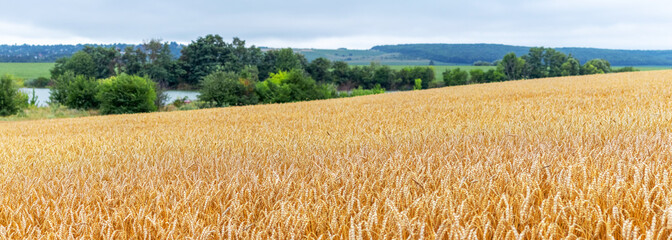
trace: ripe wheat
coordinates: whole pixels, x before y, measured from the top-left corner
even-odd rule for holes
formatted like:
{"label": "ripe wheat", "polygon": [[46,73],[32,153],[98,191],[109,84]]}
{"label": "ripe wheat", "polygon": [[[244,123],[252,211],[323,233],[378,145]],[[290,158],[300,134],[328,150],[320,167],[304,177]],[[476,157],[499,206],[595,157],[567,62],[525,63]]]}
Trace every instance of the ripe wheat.
{"label": "ripe wheat", "polygon": [[672,166],[672,70],[519,81],[465,86],[321,101],[176,112],[0,123],[0,238],[69,238],[218,239],[225,238],[402,239],[544,239],[565,237],[604,238],[665,238],[672,234],[672,213],[670,173]]}

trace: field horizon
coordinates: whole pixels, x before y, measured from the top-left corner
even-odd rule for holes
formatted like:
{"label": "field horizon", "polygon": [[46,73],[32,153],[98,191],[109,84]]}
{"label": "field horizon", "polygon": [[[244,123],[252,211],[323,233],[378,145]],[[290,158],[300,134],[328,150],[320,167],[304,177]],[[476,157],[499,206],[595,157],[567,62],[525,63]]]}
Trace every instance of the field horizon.
{"label": "field horizon", "polygon": [[199,110],[0,123],[0,173],[0,236],[11,238],[68,237],[81,238],[327,238],[386,239],[390,238],[467,239],[557,238],[569,236],[588,238],[655,238],[672,234],[672,196],[669,173],[672,169],[672,70],[524,80],[460,86],[337,99]]}

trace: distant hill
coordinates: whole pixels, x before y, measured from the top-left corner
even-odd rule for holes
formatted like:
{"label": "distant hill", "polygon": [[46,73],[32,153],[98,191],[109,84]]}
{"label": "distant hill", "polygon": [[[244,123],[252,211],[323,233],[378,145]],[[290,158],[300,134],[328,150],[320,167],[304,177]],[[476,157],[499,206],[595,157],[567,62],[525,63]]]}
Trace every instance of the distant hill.
{"label": "distant hill", "polygon": [[[414,58],[427,59],[440,62],[459,64],[472,64],[477,61],[482,61],[491,62],[500,59],[509,52],[513,52],[517,55],[527,54],[531,47],[506,45],[498,44],[403,44],[401,45],[386,45],[373,47],[372,50],[388,53],[397,53],[409,58]],[[557,50],[566,54],[571,54],[582,62],[585,62],[591,59],[600,58],[608,60],[612,65],[619,66],[659,66],[672,65],[672,50],[620,50],[589,48],[554,48]]]}
{"label": "distant hill", "polygon": [[[500,59],[509,52],[513,52],[519,55],[527,54],[530,48],[525,46],[516,46],[497,44],[402,44],[400,45],[390,45],[376,46],[368,50],[355,50],[342,48],[338,49],[294,49],[294,51],[304,54],[309,61],[319,57],[323,57],[333,61],[344,61],[353,65],[367,65],[373,62],[389,65],[427,65],[432,61],[437,65],[471,65],[475,62],[480,61],[492,62]],[[593,58],[602,58],[608,60],[613,66],[672,66],[672,50],[618,50],[591,48],[554,48],[566,54],[571,54],[583,63]],[[86,44],[76,45],[0,45],[0,62],[53,62],[59,58],[69,56],[83,48]],[[180,57],[180,51],[185,46],[171,41],[170,48],[174,58]],[[134,46],[133,44],[89,44],[93,46],[112,47],[123,49],[127,46]],[[262,47],[262,51],[271,49]]]}
{"label": "distant hill", "polygon": [[311,61],[314,59],[321,57],[326,58],[332,61],[344,61],[352,65],[367,65],[373,62],[375,62],[387,65],[429,65],[429,60],[427,59],[404,55],[404,54],[393,52],[390,53],[376,50],[357,50],[340,48],[338,49],[292,49],[296,52],[303,54],[307,60]]}

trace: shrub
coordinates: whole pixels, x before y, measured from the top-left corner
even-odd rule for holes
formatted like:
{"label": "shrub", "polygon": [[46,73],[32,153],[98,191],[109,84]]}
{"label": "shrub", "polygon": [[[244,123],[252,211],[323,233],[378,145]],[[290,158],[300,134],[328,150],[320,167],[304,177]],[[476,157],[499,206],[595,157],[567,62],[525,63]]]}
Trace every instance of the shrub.
{"label": "shrub", "polygon": [[186,101],[189,98],[185,96],[185,97],[180,98],[176,98],[172,103],[172,104],[174,107],[179,108],[183,105],[184,105]]}
{"label": "shrub", "polygon": [[626,67],[618,68],[612,70],[612,72],[617,72],[615,73],[624,72],[633,72],[638,71],[640,70],[633,68],[635,67],[629,66]]}
{"label": "shrub", "polygon": [[463,72],[460,68],[456,68],[451,70],[446,70],[443,74],[443,80],[445,85],[447,86],[464,85],[468,83],[468,79],[469,75],[468,72],[464,71]]}
{"label": "shrub", "polygon": [[29,80],[24,82],[24,86],[26,87],[39,88],[44,88],[49,85],[50,81],[50,79],[44,77],[40,77],[35,79]]}
{"label": "shrub", "polygon": [[375,85],[373,89],[362,89],[361,85],[359,88],[353,89],[351,93],[349,95],[353,97],[355,96],[359,96],[377,94],[384,93],[385,91],[384,87],[383,89],[378,83],[377,85]]}
{"label": "shrub", "polygon": [[67,98],[67,93],[70,82],[74,81],[75,77],[74,73],[70,71],[61,74],[57,76],[54,80],[53,87],[52,85],[50,96],[50,103],[65,105]]}
{"label": "shrub", "polygon": [[142,77],[132,75],[122,74],[115,77],[111,77],[100,81],[99,90],[96,97],[100,103],[100,114],[112,114],[135,113],[156,111],[157,108],[154,102],[157,97],[154,89],[155,85],[152,81]]}
{"label": "shrub", "polygon": [[82,110],[97,108],[99,105],[99,101],[96,97],[98,90],[98,82],[93,78],[80,75],[76,75],[72,72],[68,71],[59,76],[55,79],[51,90],[50,99],[51,103],[61,104],[74,109],[84,109]]}
{"label": "shrub", "polygon": [[165,84],[160,84],[156,82],[155,83],[155,91],[156,95],[155,104],[157,108],[163,108],[168,100],[168,94],[166,93],[166,89]]}
{"label": "shrub", "polygon": [[298,69],[292,69],[287,75],[287,79],[284,79],[282,83],[288,85],[291,91],[290,92],[291,101],[299,101],[321,99],[325,99],[326,97],[314,80],[309,76],[302,70]]}
{"label": "shrub", "polygon": [[257,95],[259,96],[260,100],[266,103],[277,103],[288,102],[292,101],[291,96],[291,90],[288,85],[282,83],[287,77],[288,73],[284,71],[280,71],[276,73],[270,73],[270,77],[264,81],[257,83],[255,87]]}
{"label": "shrub", "polygon": [[422,89],[422,79],[418,78],[414,80],[414,90],[418,90]]}
{"label": "shrub", "polygon": [[[317,89],[319,92],[318,96],[319,94],[323,100],[324,99],[334,98],[338,97],[338,93],[336,85],[334,84],[324,83],[326,84],[320,84]],[[377,86],[380,86],[380,84],[377,84]]]}
{"label": "shrub", "polygon": [[68,84],[65,105],[70,108],[84,110],[93,109],[99,107],[99,102],[96,96],[98,92],[98,83],[95,79],[79,75],[74,78],[73,81]]}
{"label": "shrub", "polygon": [[28,103],[28,95],[19,91],[18,87],[15,83],[12,76],[8,75],[3,75],[5,76],[0,77],[0,116],[7,116],[15,114],[22,108],[27,107]]}
{"label": "shrub", "polygon": [[209,101],[214,102],[216,106],[220,107],[229,105],[234,106],[254,104],[258,103],[258,97],[255,92],[255,82],[253,78],[245,78],[238,74],[231,72],[218,71],[205,76],[201,82],[202,86],[200,92],[199,99],[203,101]]}

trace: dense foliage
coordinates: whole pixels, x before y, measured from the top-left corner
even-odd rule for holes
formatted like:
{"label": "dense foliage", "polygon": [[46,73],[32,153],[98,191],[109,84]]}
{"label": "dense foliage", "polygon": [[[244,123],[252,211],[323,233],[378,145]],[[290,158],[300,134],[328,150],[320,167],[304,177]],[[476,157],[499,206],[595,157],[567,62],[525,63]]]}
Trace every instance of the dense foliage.
{"label": "dense foliage", "polygon": [[[181,57],[177,59],[171,58],[172,54],[170,45],[159,40],[152,40],[136,47],[129,46],[124,49],[87,46],[70,57],[59,59],[52,70],[53,88],[52,102],[60,103],[73,108],[84,109],[95,108],[99,103],[81,100],[96,98],[84,97],[101,90],[93,79],[102,79],[114,77],[118,74],[133,76],[143,76],[154,81],[155,92],[164,88],[191,89],[200,89],[200,100],[211,106],[247,105],[259,103],[277,103],[331,98],[349,95],[339,94],[337,90],[344,91],[374,89],[372,93],[384,92],[384,90],[400,90],[423,89],[440,86],[435,83],[434,69],[430,67],[409,67],[398,70],[375,63],[365,66],[350,66],[343,61],[333,62],[325,58],[317,58],[309,62],[302,54],[294,52],[291,48],[262,50],[254,46],[246,46],[244,41],[235,37],[231,43],[225,42],[220,35],[209,35],[199,38],[181,50]],[[104,109],[107,105],[100,103],[101,111],[105,113],[117,113],[110,109]],[[155,106],[161,106],[161,94],[157,95]],[[122,108],[121,112],[128,112]]]}
{"label": "dense foliage", "polygon": [[20,110],[28,105],[28,98],[27,94],[20,92],[11,75],[5,75],[0,77],[0,116],[6,116],[16,114]]}
{"label": "dense foliage", "polygon": [[217,106],[231,106],[255,104],[259,101],[258,97],[255,92],[256,76],[253,77],[249,75],[238,74],[234,72],[217,71],[208,75],[203,79],[199,99],[204,101],[213,102]]}
{"label": "dense foliage", "polygon": [[531,48],[528,53],[519,57],[513,52],[506,54],[502,59],[497,61],[497,68],[486,71],[478,69],[473,70],[468,73],[457,68],[456,69],[448,70],[443,73],[443,81],[446,86],[459,85],[474,83],[484,83],[511,80],[553,77],[598,74],[614,72],[637,71],[631,67],[626,67],[618,69],[612,69],[610,64],[607,60],[601,59],[593,59],[581,65],[579,60],[570,55],[568,56],[563,53],[551,48]]}
{"label": "dense foliage", "polygon": [[99,90],[96,97],[100,103],[100,112],[103,114],[117,114],[130,113],[149,112],[158,110],[155,104],[156,97],[156,93],[154,89],[155,84],[151,80],[137,76],[122,74],[121,75],[108,78],[100,81]]}

